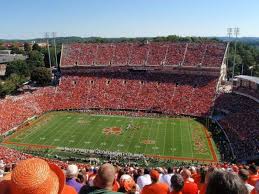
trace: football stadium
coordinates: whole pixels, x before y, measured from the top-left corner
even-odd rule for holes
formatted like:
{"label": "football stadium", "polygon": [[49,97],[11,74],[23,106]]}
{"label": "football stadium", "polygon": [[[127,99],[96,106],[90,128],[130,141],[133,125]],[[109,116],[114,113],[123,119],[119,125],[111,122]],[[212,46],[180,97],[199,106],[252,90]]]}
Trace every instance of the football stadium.
{"label": "football stadium", "polygon": [[[57,82],[54,86],[41,87],[31,93],[25,93],[18,96],[11,97],[1,101],[1,111],[3,116],[1,124],[1,129],[3,136],[2,144],[19,150],[32,152],[33,149],[44,154],[48,148],[48,155],[57,157],[56,153],[65,152],[71,148],[87,152],[93,151],[92,156],[99,158],[99,152],[118,154],[128,154],[130,158],[151,158],[166,160],[211,162],[239,160],[256,153],[256,146],[252,146],[250,141],[251,150],[240,149],[236,152],[234,144],[237,138],[231,134],[231,121],[235,124],[235,114],[239,115],[242,105],[251,110],[248,122],[254,117],[256,122],[258,103],[242,95],[221,93],[220,89],[226,77],[226,61],[229,45],[225,43],[185,43],[151,42],[147,41],[136,43],[75,43],[62,45],[60,64],[60,74],[56,76]],[[234,114],[229,114],[219,122],[213,118],[213,114],[217,109],[227,113],[230,109]],[[246,127],[254,127],[253,123],[247,123]],[[222,135],[223,141],[217,141],[218,136]],[[240,141],[246,142],[240,137]],[[232,107],[231,102],[236,104]]]}
{"label": "football stadium", "polygon": [[[57,36],[56,32],[46,32],[43,38],[33,38],[23,39],[26,35],[11,39],[12,35],[0,36],[0,63],[0,194],[119,194],[259,194],[259,39],[255,37],[238,37],[241,30],[237,27],[227,29],[228,36],[224,37],[217,36],[216,30],[211,28],[209,34],[203,37],[170,35],[160,36],[166,29],[154,29],[153,36],[124,36],[123,31],[117,31],[123,26],[121,22],[116,23],[117,29],[113,29],[115,22],[109,22],[109,30],[106,23],[102,26],[97,22],[98,29],[94,28],[94,36],[88,31],[87,37],[71,36]],[[92,22],[85,21],[90,27],[98,20],[103,24],[102,11],[107,14],[105,21],[112,17],[102,7],[94,14],[87,4],[84,11],[77,5],[78,11],[74,11],[71,3],[71,9],[76,18],[76,23],[69,11],[66,16],[59,13],[60,27],[69,23],[70,33],[78,28],[82,31],[87,29],[81,24],[80,13]],[[131,26],[134,22],[140,22],[143,28],[134,28],[140,33],[150,30],[142,17],[132,23],[132,19],[138,16],[132,15],[127,24]],[[103,26],[108,34],[112,31],[118,38],[111,38],[106,34],[101,38]],[[160,16],[152,12],[150,20],[159,21]],[[158,22],[157,26],[172,22],[163,17],[163,22]],[[150,6],[162,6],[165,12],[165,6],[150,1]],[[125,13],[112,13],[123,18],[127,11],[123,9]],[[67,11],[66,3],[57,6]],[[186,25],[195,34],[190,23],[186,21]],[[38,3],[31,11],[35,13]],[[65,19],[67,15],[71,15],[71,19]],[[101,4],[88,2],[96,6]],[[160,10],[162,16],[167,13]],[[65,23],[60,21],[61,15]],[[133,9],[139,10],[141,6]]]}
{"label": "football stadium", "polygon": [[[3,106],[11,105],[15,99],[15,109],[8,113],[17,118],[6,121],[6,125],[2,125],[7,131],[8,136],[4,139],[3,144],[31,148],[46,148],[62,150],[62,148],[70,148],[101,151],[119,153],[127,153],[134,158],[135,154],[142,157],[173,160],[191,160],[213,162],[219,161],[220,157],[208,127],[210,123],[209,116],[212,114],[215,96],[222,80],[226,74],[225,57],[228,45],[223,43],[163,43],[146,42],[142,43],[130,43],[98,44],[92,43],[66,44],[62,45],[62,49],[60,66],[62,75],[58,79],[58,84],[53,87],[44,87],[30,94],[25,94],[13,99],[7,99]],[[18,115],[13,111],[21,111],[24,113]],[[8,129],[17,126],[13,131]],[[7,106],[1,110],[8,110]]]}

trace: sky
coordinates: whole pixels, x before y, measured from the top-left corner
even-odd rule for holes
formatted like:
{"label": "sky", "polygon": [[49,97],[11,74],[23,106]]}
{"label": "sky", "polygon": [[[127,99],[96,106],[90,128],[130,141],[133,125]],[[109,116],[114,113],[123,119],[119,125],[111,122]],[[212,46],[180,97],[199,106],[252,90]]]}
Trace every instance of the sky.
{"label": "sky", "polygon": [[248,36],[259,37],[259,0],[0,0],[0,39],[27,39],[44,37],[44,32],[56,32],[58,36],[76,36],[87,37],[91,36],[110,37],[147,37],[172,35],[187,36],[226,36],[228,27],[240,27],[240,36]]}

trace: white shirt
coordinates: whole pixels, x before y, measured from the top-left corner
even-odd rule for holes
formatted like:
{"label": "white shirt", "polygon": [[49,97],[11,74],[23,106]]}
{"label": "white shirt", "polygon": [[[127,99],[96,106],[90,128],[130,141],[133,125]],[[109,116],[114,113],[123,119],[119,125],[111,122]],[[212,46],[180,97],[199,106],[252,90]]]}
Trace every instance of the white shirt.
{"label": "white shirt", "polygon": [[254,188],[255,187],[247,183],[245,183],[245,185],[246,187],[249,192],[249,194],[251,193],[251,192]]}
{"label": "white shirt", "polygon": [[139,186],[141,190],[142,190],[144,186],[151,184],[151,178],[149,174],[144,174],[146,175],[139,176],[137,179],[137,183]]}
{"label": "white shirt", "polygon": [[171,186],[171,177],[174,175],[172,174],[166,174],[162,176],[160,180],[161,183],[164,183],[168,185],[170,189],[170,191],[172,191]]}
{"label": "white shirt", "polygon": [[0,177],[1,179],[4,175],[4,171],[0,169]]}

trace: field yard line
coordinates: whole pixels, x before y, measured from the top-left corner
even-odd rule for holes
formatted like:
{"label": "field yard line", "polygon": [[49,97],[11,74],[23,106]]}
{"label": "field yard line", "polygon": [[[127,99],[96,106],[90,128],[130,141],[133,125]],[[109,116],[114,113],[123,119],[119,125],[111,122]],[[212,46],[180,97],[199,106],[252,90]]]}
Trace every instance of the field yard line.
{"label": "field yard line", "polygon": [[84,144],[84,142],[83,144],[85,137],[86,139],[86,133],[82,132],[79,139],[78,137],[76,141],[77,143],[75,145],[76,148],[82,148]]}
{"label": "field yard line", "polygon": [[[132,139],[126,149],[126,151],[131,153],[133,153],[129,151],[130,146],[132,142]],[[136,128],[133,133],[132,135],[131,133],[131,137],[135,137],[136,132]],[[136,123],[137,126],[139,121],[140,120],[138,120],[134,123]],[[136,149],[136,148],[135,147],[135,149]],[[135,151],[134,152],[135,154]]]}
{"label": "field yard line", "polygon": [[[108,128],[113,126],[110,124],[115,122],[111,119],[106,120],[104,123],[103,118],[104,117],[100,117],[99,122],[100,120],[99,130],[100,130],[99,132],[95,131],[94,136],[98,137],[98,138],[93,140],[94,141],[96,141],[96,145],[95,143],[94,149],[95,148],[102,150],[111,150],[109,146],[108,147],[109,143],[106,143],[106,142],[110,142],[109,139],[111,139],[111,135],[106,135],[103,133],[103,129]],[[100,145],[105,142],[106,144],[107,145]],[[98,141],[99,144],[97,144]],[[96,124],[95,127],[96,129]],[[92,141],[92,139],[90,140]]]}
{"label": "field yard line", "polygon": [[[106,143],[109,138],[110,138],[109,135],[104,135],[103,142],[105,142]],[[110,123],[110,119],[109,120],[105,121],[106,124],[107,122]],[[106,146],[107,146],[107,144],[102,147],[106,147],[107,148]],[[105,129],[107,126],[103,126]],[[103,119],[103,117],[100,118]],[[104,121],[102,122],[103,123]],[[108,121],[109,121],[109,122]],[[101,135],[102,135],[102,134]]]}
{"label": "field yard line", "polygon": [[168,119],[166,122],[166,126],[164,136],[164,142],[163,151],[163,155],[165,155],[165,148],[166,142],[165,144],[166,140],[166,134],[168,127]]}
{"label": "field yard line", "polygon": [[[144,153],[142,154],[146,154],[146,149],[148,145],[147,143],[145,146]],[[148,139],[149,139],[151,130],[149,127]],[[151,127],[153,124],[153,120],[151,120],[150,124],[151,122]],[[149,126],[149,125],[148,124],[148,126]]]}
{"label": "field yard line", "polygon": [[[109,148],[107,144],[101,147],[97,143],[101,143],[108,140],[105,140],[110,138],[107,136],[111,136],[109,135],[104,135],[102,132],[104,131],[102,131],[104,128],[111,127],[109,126],[114,127],[110,124],[115,122],[113,121],[115,120],[110,119],[106,121],[105,122],[105,127],[103,124],[103,117],[98,118],[99,122],[100,121],[102,128],[100,132],[102,133],[101,134],[97,134],[96,132],[93,134],[99,138],[96,139],[96,144],[95,142],[94,148],[96,148],[102,150],[108,150],[108,151],[112,150],[111,148],[113,147],[109,146]],[[111,144],[111,146],[114,142],[115,137],[114,139],[113,137],[113,140]],[[100,141],[102,142],[99,142]]]}
{"label": "field yard line", "polygon": [[[56,135],[56,131],[58,124],[58,123],[54,124],[53,124],[50,131],[49,129],[50,129],[49,127],[47,128],[45,133],[44,134],[44,138],[46,139],[40,140],[37,142],[41,145],[47,145],[45,144],[52,145],[55,143],[54,141],[48,142],[50,138],[48,137],[52,137],[52,132],[55,136]],[[33,138],[35,139],[39,139],[41,136],[40,132],[38,135]]]}
{"label": "field yard line", "polygon": [[[62,137],[64,136],[69,136],[68,133],[69,135],[71,131],[69,131],[69,134],[67,130],[63,130],[63,132],[57,136],[56,133],[57,133],[56,129],[58,129],[60,127],[67,125],[69,125],[70,121],[69,120],[65,120],[65,117],[60,117],[58,118],[62,118],[61,123],[60,121],[55,123],[55,125],[53,125],[53,126],[50,131],[51,131],[46,137],[47,140],[49,136],[50,137],[54,135],[53,134],[58,138],[64,141],[60,142],[62,143],[68,139],[64,138]],[[52,141],[51,144],[51,145],[56,142]],[[55,119],[57,119],[56,117]],[[61,124],[62,122],[62,126]]]}
{"label": "field yard line", "polygon": [[[92,126],[94,125],[90,125],[86,124],[88,125],[88,128],[84,127],[83,128],[84,131],[88,131],[81,137],[79,142],[83,144],[81,145],[84,145],[84,146],[82,146],[80,147],[86,148],[85,146],[88,146],[86,147],[89,148],[89,144],[90,146],[93,142],[92,141],[92,137],[97,136],[102,135],[100,134],[98,135],[97,133],[98,129],[97,131],[96,128],[93,130]],[[85,121],[86,119],[89,123],[89,120],[92,120],[92,118],[96,118],[92,116],[94,115],[86,115],[84,118]],[[84,141],[88,141],[92,143],[85,145],[84,143]],[[97,125],[96,123],[94,126],[96,127],[97,126],[99,125],[99,121]],[[91,131],[89,136],[88,130],[89,131]],[[99,118],[97,119],[99,120]]]}
{"label": "field yard line", "polygon": [[[125,141],[126,143],[125,139],[126,139],[128,134],[129,134],[130,131],[128,129],[126,132],[125,130],[125,136],[124,134],[123,138],[119,141],[122,142],[124,143],[124,148],[125,152],[129,152],[128,149],[130,145],[131,141],[125,150]],[[126,120],[123,122],[127,122],[129,125],[130,121],[131,120]],[[123,130],[122,126],[120,126],[122,129],[122,133],[124,133]],[[132,133],[131,136],[134,136]],[[134,122],[135,124],[137,123],[135,122]],[[135,133],[135,130],[134,131]]]}
{"label": "field yard line", "polygon": [[[125,143],[124,138],[125,140],[126,136],[125,134],[125,138],[124,136],[122,139],[120,135],[115,135],[114,142],[112,144],[115,142],[119,143],[120,145],[122,141],[125,145]],[[117,121],[115,122],[120,124],[116,127],[119,127],[123,130],[123,126],[121,126],[122,122],[121,124],[122,121],[117,122],[119,121]],[[120,148],[119,149],[117,145],[117,147],[116,150],[117,148],[120,152],[124,152],[121,150],[119,150]],[[127,122],[129,122],[128,119]],[[123,131],[121,132],[123,133]],[[119,138],[119,142],[118,140]]]}
{"label": "field yard line", "polygon": [[[86,132],[85,134],[83,130],[82,133],[79,134],[83,134],[79,136],[81,137],[76,140],[77,143],[75,145],[76,148],[82,148],[83,146],[84,145],[85,147],[84,143],[83,142],[86,137]],[[76,121],[74,122],[78,122],[78,117],[76,117]],[[85,117],[88,118],[88,117],[89,116]],[[79,147],[78,145],[79,143]]]}
{"label": "field yard line", "polygon": [[[41,130],[41,127],[37,128],[36,126],[38,126],[36,125],[41,123],[39,122],[34,122],[36,123],[32,123],[32,125],[27,127],[25,131],[24,130],[25,134],[24,137],[22,133],[21,135],[23,136],[23,139],[27,139],[28,137],[30,140],[30,136],[31,136],[38,131]],[[43,116],[45,115],[41,116],[43,117],[37,118],[44,121],[43,119],[47,119],[49,117],[47,116]]]}
{"label": "field yard line", "polygon": [[175,131],[175,127],[176,123],[174,120],[173,129],[173,136],[172,140],[173,146],[172,145],[173,151],[172,149],[173,157],[175,155],[174,150],[175,146],[174,148],[174,143],[175,133],[174,135]]}
{"label": "field yard line", "polygon": [[[89,148],[92,149],[96,148],[96,145],[99,140],[101,137],[101,135],[96,136],[99,138],[95,139],[95,145],[94,143],[93,148]],[[89,140],[91,143],[92,145],[93,141],[92,143],[92,137],[93,139],[96,135],[97,134],[93,132]],[[98,123],[97,121],[98,124],[95,125],[95,127],[99,125],[99,121]],[[95,122],[100,119],[99,117],[96,121],[95,119]],[[94,131],[93,129],[92,131]]]}
{"label": "field yard line", "polygon": [[[35,135],[35,131],[33,130],[28,137],[29,138],[29,142],[31,143],[35,143],[34,142],[36,139],[37,141],[38,139],[37,144],[43,145],[48,143],[45,141],[48,140],[48,136],[49,137],[51,133],[48,133],[44,135],[45,140],[44,138],[44,140],[38,140],[40,137],[41,137],[41,133],[39,132],[38,134],[37,132],[35,136],[34,133]],[[36,131],[40,131],[44,130],[43,128],[42,130],[42,126],[38,129],[36,129]],[[49,125],[47,125],[45,129],[47,129],[49,128]],[[56,131],[54,130],[51,132],[56,133]],[[33,139],[30,139],[32,135]],[[55,124],[52,125],[55,126]],[[52,118],[51,116],[50,118]]]}
{"label": "field yard line", "polygon": [[115,138],[113,138],[113,140],[111,144],[108,149],[108,150],[112,150],[114,142],[116,142],[118,137],[117,136],[120,136],[118,135],[116,136],[115,134]]}
{"label": "field yard line", "polygon": [[23,132],[25,133],[23,136],[23,134],[18,135],[18,136],[22,135],[22,136],[24,140],[25,139],[28,137],[28,138],[34,133],[37,131],[41,130],[35,126],[37,125],[34,126],[34,125],[30,126]]}
{"label": "field yard line", "polygon": [[[158,147],[157,144],[158,143],[157,140],[157,133],[159,132],[160,124],[159,125],[160,121],[158,118],[158,120],[156,130],[155,139],[156,137],[155,141],[156,141],[154,145],[157,147]],[[155,149],[153,149],[153,154],[156,155],[157,155],[157,150]],[[158,155],[160,155],[159,153]]]}
{"label": "field yard line", "polygon": [[194,157],[193,150],[193,144],[191,138],[190,129],[191,131],[191,124],[189,119],[188,121],[187,121],[189,126],[188,129],[189,140],[191,148],[192,155],[192,159]]}
{"label": "field yard line", "polygon": [[[140,130],[140,135],[139,133],[137,144],[140,144],[141,137],[144,130],[143,128],[141,129]],[[136,153],[136,149],[138,148],[135,147],[134,153]],[[139,121],[141,121],[140,119]],[[139,153],[138,151],[137,153]]]}
{"label": "field yard line", "polygon": [[[30,141],[32,141],[35,139],[31,139],[31,135],[32,137],[38,130],[39,132],[41,128],[38,128],[37,125],[39,122],[35,122],[37,121],[33,122],[31,126],[26,127],[26,129],[20,134],[19,135],[19,131],[17,137],[21,137],[19,136],[21,135],[23,139],[23,143],[25,139],[27,139],[26,142],[29,143],[29,142],[31,143],[35,143]],[[42,117],[38,118],[41,120],[42,120]],[[18,142],[20,142],[19,140]]]}
{"label": "field yard line", "polygon": [[[65,137],[70,137],[70,135],[73,131],[74,134],[74,131],[72,130],[63,130],[63,132],[58,136],[57,136],[61,141],[62,139],[61,143],[65,145],[69,142],[66,141],[69,140]],[[73,126],[70,124],[70,120],[67,119],[66,121],[65,117],[62,117],[62,122],[59,122],[58,123],[56,126],[57,127],[52,128],[51,131],[56,132],[56,130],[53,130],[59,127],[60,125],[60,127],[70,125],[68,126]],[[52,136],[52,133],[51,133],[46,137]],[[55,143],[54,141],[51,143]],[[61,123],[63,124],[61,125],[60,123]],[[63,138],[64,137],[66,138]]]}
{"label": "field yard line", "polygon": [[182,132],[181,120],[178,121],[180,121],[180,125],[181,135],[181,156],[183,153],[183,145]]}
{"label": "field yard line", "polygon": [[[46,139],[44,140],[47,140],[54,135],[55,136],[57,136],[57,131],[55,130],[58,128],[64,126],[64,125],[69,123],[69,120],[65,121],[67,120],[64,120],[64,117],[55,117],[57,116],[55,115],[52,117],[51,118],[50,122],[54,121],[52,120],[55,119],[55,121],[58,119],[59,122],[55,122],[54,122],[52,126],[49,126],[49,124],[46,128],[46,129],[49,133],[48,132],[45,136]],[[66,130],[65,130],[60,134],[58,134],[59,135],[58,138],[61,139],[63,139],[60,137],[63,137],[66,133],[67,135]],[[55,143],[53,140],[51,143],[48,143],[51,145]],[[60,118],[62,118],[62,120],[59,120]],[[62,121],[64,122],[60,122],[60,121]],[[60,123],[61,123],[63,124],[61,125]]]}
{"label": "field yard line", "polygon": [[23,139],[25,139],[29,138],[30,140],[30,136],[37,130],[40,130],[38,129],[33,126],[32,126],[28,128],[24,131],[25,134],[20,133],[22,134],[18,134],[18,136],[14,138],[16,139],[18,137],[22,136]]}
{"label": "field yard line", "polygon": [[[62,126],[70,126],[68,127],[64,127],[68,129],[69,128],[73,130],[61,130],[63,131],[61,135],[59,136],[58,136],[61,141],[61,143],[65,145],[70,144],[70,139],[67,138],[70,137],[75,133],[75,124],[73,120],[71,123],[71,120],[72,119],[74,119],[76,118],[71,116],[71,119],[70,119],[67,119],[68,115],[69,115],[71,114],[66,114],[62,119],[61,123],[60,121],[58,127],[62,128]],[[72,147],[76,147],[75,146],[74,142]],[[67,146],[70,147],[70,146],[71,145]]]}

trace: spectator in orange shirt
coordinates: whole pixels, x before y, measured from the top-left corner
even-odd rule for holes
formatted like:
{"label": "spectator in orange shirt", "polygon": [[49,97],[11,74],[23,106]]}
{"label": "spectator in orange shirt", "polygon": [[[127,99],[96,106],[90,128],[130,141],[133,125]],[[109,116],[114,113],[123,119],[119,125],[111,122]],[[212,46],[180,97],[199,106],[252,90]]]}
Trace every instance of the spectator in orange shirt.
{"label": "spectator in orange shirt", "polygon": [[249,193],[251,193],[251,192],[254,188],[254,186],[253,186],[248,183],[247,182],[247,181],[249,177],[249,172],[245,169],[241,169],[238,173],[238,174],[240,178],[244,183]]}
{"label": "spectator in orange shirt", "polygon": [[255,187],[251,192],[251,194],[259,194],[259,180],[257,180],[255,186]]}
{"label": "spectator in orange shirt", "polygon": [[193,165],[190,169],[191,173],[191,176],[196,184],[198,185],[200,182],[201,177],[200,174],[199,174],[194,166]]}
{"label": "spectator in orange shirt", "polygon": [[200,194],[205,194],[206,190],[206,185],[205,180],[208,169],[203,167],[200,169],[200,182],[198,184],[198,189],[200,190]]}
{"label": "spectator in orange shirt", "polygon": [[250,175],[248,181],[249,184],[253,186],[255,186],[256,181],[259,180],[258,170],[256,165],[254,164],[253,164],[249,166],[249,171]]}
{"label": "spectator in orange shirt", "polygon": [[159,183],[158,181],[160,176],[159,172],[155,170],[151,170],[150,173],[150,175],[152,183],[148,185],[144,186],[143,190],[142,190],[141,194],[170,194],[170,191],[168,185],[163,183]]}
{"label": "spectator in orange shirt", "polygon": [[182,190],[182,194],[198,194],[198,187],[196,183],[192,182],[191,176],[191,172],[187,169],[183,169],[181,173],[182,176],[184,180],[184,186]]}
{"label": "spectator in orange shirt", "polygon": [[171,193],[172,194],[182,194],[182,192],[181,191],[184,185],[184,180],[182,176],[178,174],[176,174],[172,176],[171,179],[171,186],[173,190]]}

